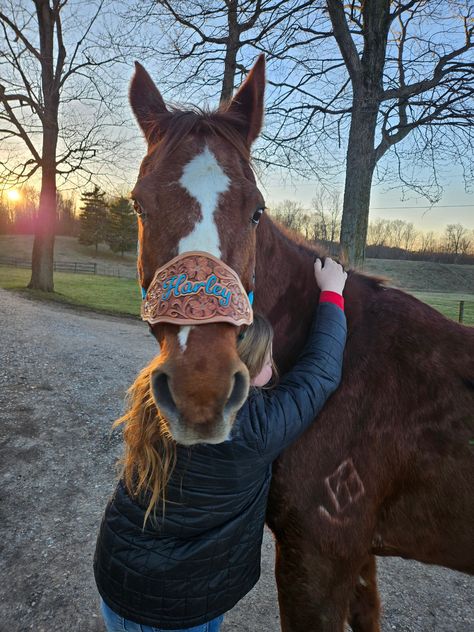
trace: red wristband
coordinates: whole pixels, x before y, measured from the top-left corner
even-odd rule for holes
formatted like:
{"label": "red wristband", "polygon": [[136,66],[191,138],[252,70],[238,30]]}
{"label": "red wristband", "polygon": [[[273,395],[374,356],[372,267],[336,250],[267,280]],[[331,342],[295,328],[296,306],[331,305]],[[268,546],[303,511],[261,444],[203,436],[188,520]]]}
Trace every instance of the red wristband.
{"label": "red wristband", "polygon": [[329,302],[334,304],[344,310],[344,299],[342,295],[332,291],[322,291],[320,294],[319,302]]}

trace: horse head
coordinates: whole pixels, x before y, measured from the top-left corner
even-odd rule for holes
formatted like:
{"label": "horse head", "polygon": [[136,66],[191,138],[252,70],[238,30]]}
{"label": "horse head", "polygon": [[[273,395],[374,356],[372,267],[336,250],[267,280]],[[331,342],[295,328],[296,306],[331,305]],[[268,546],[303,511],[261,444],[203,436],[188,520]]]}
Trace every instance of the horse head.
{"label": "horse head", "polygon": [[[146,70],[137,63],[130,90],[131,106],[147,142],[147,149],[132,196],[139,219],[139,243],[138,272],[144,295],[152,286],[158,270],[180,255],[196,251],[210,255],[210,261],[222,261],[232,271],[243,292],[252,292],[254,279],[257,223],[265,205],[250,165],[250,147],[260,132],[263,116],[263,101],[265,77],[264,60],[261,56],[232,100],[214,112],[184,111],[168,107]],[[149,324],[160,346],[160,357],[151,377],[151,388],[155,402],[174,439],[185,445],[222,442],[228,437],[236,413],[248,394],[249,378],[247,369],[237,356],[236,343],[240,328],[233,322],[214,321],[196,325],[170,319]],[[202,292],[194,298],[202,299]]]}

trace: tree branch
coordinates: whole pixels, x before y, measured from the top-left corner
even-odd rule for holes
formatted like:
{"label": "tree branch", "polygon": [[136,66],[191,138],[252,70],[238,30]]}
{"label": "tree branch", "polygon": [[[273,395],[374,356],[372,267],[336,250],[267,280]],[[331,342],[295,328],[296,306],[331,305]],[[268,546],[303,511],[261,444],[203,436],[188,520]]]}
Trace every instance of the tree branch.
{"label": "tree branch", "polygon": [[8,114],[8,118],[18,131],[20,138],[24,141],[31,153],[35,160],[39,163],[41,163],[41,159],[29,137],[26,131],[16,116],[12,108],[11,107],[7,98],[5,98],[5,90],[4,86],[0,85],[0,102],[2,102],[7,113]]}
{"label": "tree branch", "polygon": [[56,79],[60,88],[64,85],[66,78],[70,76],[74,72],[73,65],[76,58],[78,52],[84,41],[98,17],[104,3],[104,0],[101,0],[97,9],[95,13],[92,17],[88,24],[87,28],[80,39],[76,43],[69,65],[67,73],[65,73],[65,77],[60,78],[57,74]]}
{"label": "tree branch", "polygon": [[16,24],[9,19],[4,13],[0,12],[0,21],[8,25],[14,32],[17,38],[22,41],[28,50],[39,60],[41,60],[41,56],[40,53],[23,34]]}
{"label": "tree branch", "polygon": [[58,49],[55,72],[54,73],[54,89],[59,91],[61,75],[63,70],[66,57],[66,50],[63,39],[61,16],[60,12],[63,5],[57,0],[55,3],[53,11],[54,13],[54,22],[56,25],[56,34]]}
{"label": "tree branch", "polygon": [[167,0],[159,0],[159,4],[163,5],[173,16],[177,22],[189,28],[199,35],[202,39],[204,41],[217,44],[225,44],[227,40],[227,37],[223,37],[217,38],[206,35],[201,29],[192,22],[185,18],[174,10],[172,6],[172,3]]}
{"label": "tree branch", "polygon": [[327,0],[327,5],[329,14],[333,29],[333,33],[345,62],[352,81],[353,85],[359,85],[362,67],[358,52],[349,30],[346,20],[344,10],[344,6],[341,0]]}
{"label": "tree branch", "polygon": [[464,46],[452,51],[448,54],[441,57],[435,67],[431,78],[427,79],[397,88],[385,90],[382,95],[382,100],[399,99],[404,99],[424,92],[437,86],[445,75],[456,71],[460,69],[470,68],[474,68],[474,64],[470,63],[464,63],[446,67],[449,62],[459,56],[471,49],[474,45],[471,39],[474,30],[474,26],[466,30],[466,42]]}
{"label": "tree branch", "polygon": [[404,4],[399,4],[399,6],[391,15],[391,19],[395,19],[401,15],[401,14],[410,9],[415,5],[421,1],[419,0],[410,0],[410,1]]}

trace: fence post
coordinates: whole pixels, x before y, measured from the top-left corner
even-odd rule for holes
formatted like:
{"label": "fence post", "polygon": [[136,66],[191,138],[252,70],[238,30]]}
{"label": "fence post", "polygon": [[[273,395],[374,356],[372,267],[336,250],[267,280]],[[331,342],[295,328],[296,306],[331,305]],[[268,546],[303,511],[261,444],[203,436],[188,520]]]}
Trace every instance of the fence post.
{"label": "fence post", "polygon": [[464,300],[461,300],[459,304],[459,323],[461,323],[463,322],[464,310]]}
{"label": "fence post", "polygon": [[97,265],[96,263],[92,264],[94,265],[94,276],[97,272]]}

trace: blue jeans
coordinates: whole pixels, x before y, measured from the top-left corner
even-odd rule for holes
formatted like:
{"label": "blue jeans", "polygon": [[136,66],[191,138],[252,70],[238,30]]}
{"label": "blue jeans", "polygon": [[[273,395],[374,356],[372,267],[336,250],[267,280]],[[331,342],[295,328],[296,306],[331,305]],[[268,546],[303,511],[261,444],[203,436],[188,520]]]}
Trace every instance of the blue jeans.
{"label": "blue jeans", "polygon": [[[122,617],[116,613],[101,599],[101,610],[107,632],[166,632],[166,630],[141,624],[136,623]],[[190,628],[175,630],[172,632],[219,632],[220,626],[224,617],[222,615],[207,623]]]}

